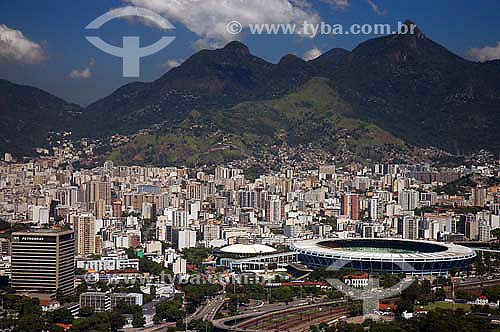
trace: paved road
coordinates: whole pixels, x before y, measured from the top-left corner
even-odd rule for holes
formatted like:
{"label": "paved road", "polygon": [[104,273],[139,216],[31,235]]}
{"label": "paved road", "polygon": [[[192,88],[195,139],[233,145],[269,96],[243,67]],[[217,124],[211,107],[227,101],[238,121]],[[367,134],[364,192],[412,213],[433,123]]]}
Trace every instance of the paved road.
{"label": "paved road", "polygon": [[194,314],[192,319],[199,319],[203,320],[210,321],[214,318],[216,314],[224,303],[225,293],[223,293],[223,294],[216,297],[208,300],[206,305],[205,305],[199,310]]}

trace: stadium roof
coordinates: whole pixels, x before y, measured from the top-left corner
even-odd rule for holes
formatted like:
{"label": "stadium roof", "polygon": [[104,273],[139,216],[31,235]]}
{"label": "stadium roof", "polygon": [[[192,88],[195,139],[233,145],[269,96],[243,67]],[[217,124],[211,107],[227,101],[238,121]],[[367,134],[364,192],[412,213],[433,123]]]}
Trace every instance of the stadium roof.
{"label": "stadium roof", "polygon": [[275,251],[277,250],[272,247],[264,245],[258,244],[251,244],[247,245],[241,244],[233,244],[235,245],[231,245],[221,248],[222,253],[223,252],[237,254],[263,254],[277,252]]}
{"label": "stadium roof", "polygon": [[[307,240],[292,244],[292,250],[304,253],[322,256],[339,258],[351,260],[362,259],[371,259],[392,260],[396,259],[415,260],[449,260],[475,257],[474,250],[466,247],[450,243],[400,239],[375,239],[357,238],[358,241],[368,241],[372,240],[392,242],[391,241],[405,242],[409,244],[428,244],[441,246],[444,250],[437,252],[424,252],[400,253],[355,251],[345,250],[342,248],[331,248],[321,245],[326,242],[325,239],[321,240]],[[332,242],[339,241],[339,239],[331,239]]]}

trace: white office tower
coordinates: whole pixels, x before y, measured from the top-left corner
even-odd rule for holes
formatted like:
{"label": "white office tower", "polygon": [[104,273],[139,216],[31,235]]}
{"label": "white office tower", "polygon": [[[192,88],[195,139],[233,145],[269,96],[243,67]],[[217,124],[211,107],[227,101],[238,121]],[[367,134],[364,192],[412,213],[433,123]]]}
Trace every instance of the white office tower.
{"label": "white office tower", "polygon": [[201,201],[197,200],[196,201],[192,201],[187,203],[187,220],[198,220],[200,211],[201,211]]}
{"label": "white office tower", "polygon": [[90,214],[83,214],[81,215],[71,215],[70,220],[73,225],[74,232],[75,236],[75,251],[77,255],[88,255],[96,253],[96,220],[94,216]]}
{"label": "white office tower", "polygon": [[378,216],[378,200],[375,198],[373,198],[369,200],[369,214],[371,219],[373,220],[377,220]]}
{"label": "white office tower", "polygon": [[446,222],[443,220],[431,220],[429,226],[429,237],[433,239],[434,240],[438,240],[441,234],[445,233],[446,231]]}
{"label": "white office tower", "polygon": [[403,234],[402,234],[404,239],[409,239],[413,240],[418,239],[419,221],[417,218],[411,217],[406,215],[403,219],[403,229],[402,227]]}
{"label": "white office tower", "polygon": [[32,206],[32,215],[33,213],[32,221],[35,223],[40,225],[49,223],[49,211],[48,207],[42,206]]}
{"label": "white office tower", "polygon": [[173,219],[172,223],[174,227],[179,228],[184,228],[188,226],[187,217],[186,211],[182,210],[175,210],[172,215]]}
{"label": "white office tower", "polygon": [[271,200],[266,201],[266,209],[265,213],[266,221],[270,223],[277,224],[281,223],[281,202],[279,196],[275,195],[272,195],[270,199]]}
{"label": "white office tower", "polygon": [[187,272],[187,261],[184,259],[179,257],[179,258],[176,259],[172,265],[172,268],[174,275],[185,275]]}
{"label": "white office tower", "polygon": [[192,248],[196,246],[196,231],[188,230],[176,230],[173,235],[173,241],[179,251],[181,251],[186,248]]}
{"label": "white office tower", "polygon": [[154,206],[153,204],[144,202],[142,205],[142,218],[145,219],[152,219],[154,215],[154,210],[153,212]]}
{"label": "white office tower", "polygon": [[399,191],[398,202],[398,203],[401,207],[403,211],[412,211],[416,209],[416,208],[420,206],[420,195],[418,191],[412,190],[401,190],[403,191]]}

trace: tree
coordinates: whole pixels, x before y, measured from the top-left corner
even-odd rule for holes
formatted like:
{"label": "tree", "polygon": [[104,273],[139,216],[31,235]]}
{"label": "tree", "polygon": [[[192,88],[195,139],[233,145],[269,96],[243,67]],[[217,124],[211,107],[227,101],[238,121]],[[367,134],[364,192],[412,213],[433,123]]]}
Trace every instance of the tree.
{"label": "tree", "polygon": [[40,316],[32,315],[26,315],[22,317],[16,322],[16,326],[13,330],[13,332],[42,332],[44,327],[44,323],[42,319],[40,319]]}
{"label": "tree", "polygon": [[319,329],[323,331],[327,331],[328,329],[328,324],[324,322],[320,323],[318,327],[319,327]]}
{"label": "tree", "polygon": [[495,228],[497,229],[493,229],[491,232],[491,236],[492,235],[498,239],[496,240],[499,240],[500,242],[500,228]]}
{"label": "tree", "polygon": [[124,326],[126,321],[125,322],[125,318],[120,314],[115,311],[111,311],[113,312],[108,313],[108,319],[110,327],[112,332],[116,332]]}
{"label": "tree", "polygon": [[65,303],[66,298],[62,290],[61,289],[57,289],[56,292],[56,299],[61,305]]}
{"label": "tree", "polygon": [[134,328],[143,327],[145,326],[146,321],[144,316],[142,310],[138,311],[135,311],[133,315],[133,317],[132,324]]}
{"label": "tree", "polygon": [[408,300],[409,299],[403,299],[403,298],[396,302],[397,309],[396,310],[396,315],[399,317],[401,317],[404,312],[413,312],[414,307],[414,303]]}
{"label": "tree", "polygon": [[116,332],[122,328],[125,324],[125,320],[123,316],[119,313],[115,311],[110,311],[112,312],[97,313],[89,317],[76,319],[73,323],[72,332],[86,332],[90,331],[105,332]]}
{"label": "tree", "polygon": [[166,321],[171,322],[175,322],[179,320],[184,318],[185,312],[179,308],[183,307],[182,306],[182,298],[176,297],[171,300],[163,301],[156,305],[157,322]]}
{"label": "tree", "polygon": [[188,325],[188,329],[194,331],[203,332],[207,331],[209,332],[213,331],[213,326],[211,322],[200,320],[192,320]]}
{"label": "tree", "polygon": [[[446,294],[443,288],[441,287],[439,288],[437,288],[434,294],[434,299],[437,301],[442,301],[446,298]],[[458,290],[457,292],[457,297],[458,295]]]}
{"label": "tree", "polygon": [[90,307],[85,307],[85,306],[81,308],[80,309],[79,313],[80,317],[87,317],[92,315],[93,313],[94,315],[94,309]]}
{"label": "tree", "polygon": [[73,320],[73,316],[70,310],[66,308],[61,308],[48,313],[48,319],[49,323],[59,323],[70,324]]}

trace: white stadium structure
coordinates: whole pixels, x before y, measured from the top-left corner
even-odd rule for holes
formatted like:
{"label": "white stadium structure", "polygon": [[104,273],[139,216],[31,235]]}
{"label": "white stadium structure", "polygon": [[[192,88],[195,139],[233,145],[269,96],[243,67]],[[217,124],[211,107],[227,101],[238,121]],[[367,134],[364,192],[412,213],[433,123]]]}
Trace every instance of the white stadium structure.
{"label": "white stadium structure", "polygon": [[439,242],[396,239],[352,239],[308,240],[295,243],[291,245],[291,250],[298,255],[298,260],[311,268],[341,269],[350,269],[362,272],[403,274],[434,274],[439,275],[448,274],[452,271],[459,271],[464,270],[474,261],[476,254],[474,250],[460,245]]}
{"label": "white stadium structure", "polygon": [[274,253],[277,251],[272,247],[260,244],[235,244],[224,247],[220,249],[221,252],[226,253],[241,255],[258,255]]}

